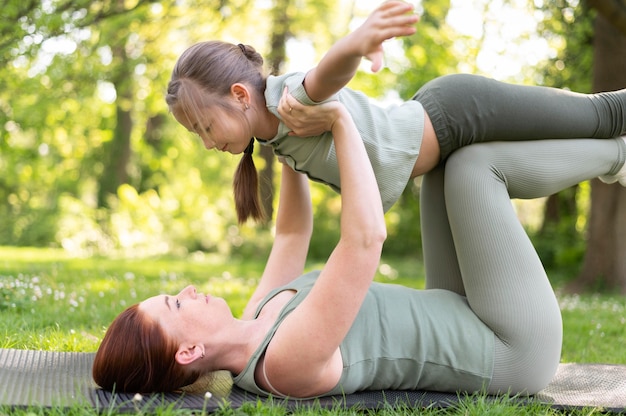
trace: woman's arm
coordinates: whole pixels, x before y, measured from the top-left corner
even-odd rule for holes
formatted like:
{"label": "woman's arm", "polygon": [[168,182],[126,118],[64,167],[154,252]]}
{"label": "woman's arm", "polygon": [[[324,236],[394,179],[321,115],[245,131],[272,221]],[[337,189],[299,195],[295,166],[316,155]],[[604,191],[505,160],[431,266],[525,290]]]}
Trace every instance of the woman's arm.
{"label": "woman's arm", "polygon": [[[251,319],[260,301],[272,290],[288,283],[302,274],[306,260],[313,226],[313,221],[308,179],[305,175],[294,171],[287,165],[283,163],[278,211],[276,222],[276,233],[271,252],[259,284],[245,308],[242,319]],[[331,130],[334,123],[341,115],[345,111],[340,103],[334,101],[311,107],[302,105],[285,91],[278,110],[289,108],[293,111],[288,114],[289,120],[312,120],[313,127],[322,131]]]}
{"label": "woman's arm", "polygon": [[281,392],[298,397],[322,394],[331,389],[338,380],[342,366],[336,361],[338,349],[358,313],[378,266],[386,232],[381,198],[371,165],[361,138],[347,110],[341,107],[341,116],[331,125],[339,166],[342,188],[341,237],[308,296],[282,323],[266,351],[265,368],[270,383]]}
{"label": "woman's arm", "polygon": [[402,1],[393,0],[385,2],[375,10],[361,26],[334,44],[315,68],[308,72],[304,80],[304,86],[308,95],[313,101],[320,102],[325,100],[340,90],[353,78],[363,56],[372,61],[372,71],[376,72],[382,67],[383,55],[382,41],[399,36],[406,36],[414,34],[416,30],[414,25],[418,20],[418,16],[412,13],[413,5]]}
{"label": "woman's arm", "polygon": [[276,233],[271,251],[259,284],[245,308],[242,319],[251,319],[260,301],[272,290],[288,283],[302,274],[306,259],[313,227],[312,211],[308,180],[305,175],[293,171],[289,166],[282,164],[281,184],[278,209],[276,221]]}

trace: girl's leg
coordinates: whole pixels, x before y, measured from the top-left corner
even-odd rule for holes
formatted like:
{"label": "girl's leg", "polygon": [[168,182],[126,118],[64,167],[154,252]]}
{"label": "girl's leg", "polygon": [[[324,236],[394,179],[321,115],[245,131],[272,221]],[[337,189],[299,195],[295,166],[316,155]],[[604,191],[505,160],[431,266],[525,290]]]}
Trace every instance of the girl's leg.
{"label": "girl's leg", "polygon": [[446,289],[465,296],[464,289],[446,209],[444,191],[444,165],[442,164],[423,176],[420,193],[420,219],[426,280],[426,289]]}
{"label": "girl's leg", "polygon": [[554,88],[508,84],[484,77],[465,74],[458,74],[438,78],[424,85],[413,98],[422,104],[432,121],[441,147],[442,160],[446,159],[454,150],[466,145],[479,142],[494,141],[576,138],[611,138],[626,134],[626,89],[598,94],[582,94]]}
{"label": "girl's leg", "polygon": [[477,315],[494,330],[496,341],[494,375],[488,391],[494,392],[503,391],[534,393],[546,386],[555,374],[559,362],[562,337],[561,317],[559,307],[541,262],[525,231],[521,225],[511,204],[510,198],[534,198],[548,195],[585,180],[619,170],[623,167],[626,154],[626,142],[620,139],[610,140],[577,139],[573,140],[547,140],[531,142],[487,143],[464,147],[452,154],[446,164],[445,193],[447,211],[468,302]]}

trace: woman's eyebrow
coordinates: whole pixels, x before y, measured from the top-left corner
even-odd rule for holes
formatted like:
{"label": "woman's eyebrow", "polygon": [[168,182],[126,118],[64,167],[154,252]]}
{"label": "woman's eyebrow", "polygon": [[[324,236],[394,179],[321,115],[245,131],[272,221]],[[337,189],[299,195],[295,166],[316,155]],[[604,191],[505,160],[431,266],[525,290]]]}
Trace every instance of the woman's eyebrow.
{"label": "woman's eyebrow", "polygon": [[167,296],[165,296],[165,303],[169,310],[171,310],[171,308],[169,304],[169,297]]}

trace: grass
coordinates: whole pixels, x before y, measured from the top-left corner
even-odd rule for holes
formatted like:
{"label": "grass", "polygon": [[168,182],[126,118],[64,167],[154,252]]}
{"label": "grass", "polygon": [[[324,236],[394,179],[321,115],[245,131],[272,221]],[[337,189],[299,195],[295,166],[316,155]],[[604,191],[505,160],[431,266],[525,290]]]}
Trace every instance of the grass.
{"label": "grass", "polygon": [[[144,260],[93,258],[86,259],[74,258],[60,250],[0,247],[0,347],[7,348],[89,352],[95,351],[107,325],[125,307],[158,293],[175,293],[190,283],[196,285],[200,291],[227,298],[235,314],[241,312],[263,269],[263,261],[258,259],[234,260],[230,261],[216,256],[195,254],[185,259],[165,258]],[[590,362],[626,364],[626,350],[620,347],[626,344],[626,301],[624,297],[609,295],[559,295],[564,323],[563,362]],[[495,402],[472,398],[460,401],[456,408],[445,410],[432,409],[419,412],[426,415],[545,414],[562,414],[540,405],[523,406],[505,398]],[[422,265],[414,259],[389,259],[381,265],[376,280],[402,284],[419,288],[423,286]],[[242,409],[223,408],[221,413],[226,415],[245,414],[283,415],[287,412],[279,406],[247,405]],[[93,410],[79,407],[75,409],[26,409],[15,412],[20,415],[97,414]],[[299,410],[295,414],[324,413],[336,415],[363,414],[363,411],[327,411],[318,410]],[[383,410],[376,414],[412,414],[414,409]],[[158,413],[165,415],[193,414],[189,412],[163,408]],[[591,415],[600,411],[590,409],[576,414]],[[8,409],[0,408],[0,416],[10,413]],[[311,263],[308,268],[317,268],[321,264]]]}

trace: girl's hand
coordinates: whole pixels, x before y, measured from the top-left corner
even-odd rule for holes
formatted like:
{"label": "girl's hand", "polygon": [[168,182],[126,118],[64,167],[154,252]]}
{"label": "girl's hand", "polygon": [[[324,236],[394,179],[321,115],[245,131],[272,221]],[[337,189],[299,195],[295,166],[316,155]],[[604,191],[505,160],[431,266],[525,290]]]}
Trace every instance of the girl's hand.
{"label": "girl's hand", "polygon": [[365,22],[358,28],[348,36],[355,46],[361,51],[361,55],[372,62],[371,70],[375,72],[379,71],[383,65],[383,49],[382,45],[385,40],[400,36],[409,36],[416,32],[415,24],[420,19],[417,15],[413,13],[414,6],[403,1],[393,0],[385,2],[372,12]]}
{"label": "girl's hand", "polygon": [[289,93],[286,87],[278,104],[278,112],[286,126],[292,131],[288,135],[302,137],[317,136],[327,131],[331,131],[334,124],[340,115],[342,107],[342,104],[337,101],[333,101],[322,104],[312,106],[304,105],[299,102]]}
{"label": "girl's hand", "polygon": [[384,3],[375,10],[359,28],[337,41],[327,52],[316,67],[311,69],[306,75],[303,82],[304,87],[310,99],[316,102],[323,102],[343,88],[354,76],[364,57],[372,62],[371,70],[375,72],[379,71],[383,65],[383,42],[388,39],[399,36],[409,36],[416,32],[415,24],[420,18],[412,12],[414,8],[411,4],[398,0],[391,0]]}

